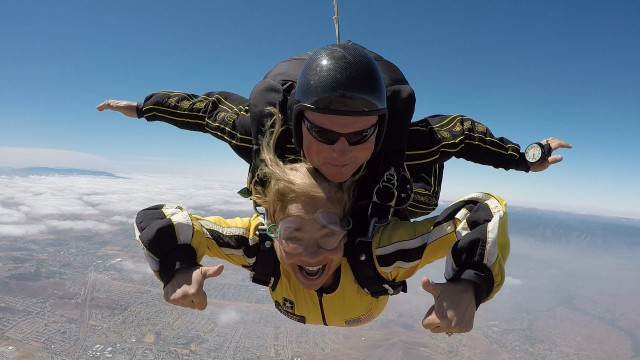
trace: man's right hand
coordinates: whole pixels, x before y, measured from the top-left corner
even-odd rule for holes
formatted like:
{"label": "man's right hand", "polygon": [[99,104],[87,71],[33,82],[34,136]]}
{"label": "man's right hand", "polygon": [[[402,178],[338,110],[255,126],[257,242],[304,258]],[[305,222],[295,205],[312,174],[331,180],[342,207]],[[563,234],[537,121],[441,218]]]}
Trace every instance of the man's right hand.
{"label": "man's right hand", "polygon": [[136,102],[121,100],[106,100],[97,106],[96,108],[98,111],[102,111],[106,109],[119,112],[126,116],[133,118],[138,118],[136,110],[137,104]]}
{"label": "man's right hand", "polygon": [[171,304],[192,309],[203,310],[207,307],[207,295],[203,288],[205,279],[216,277],[220,275],[224,268],[223,264],[212,267],[192,267],[179,269],[173,278],[164,289],[164,299]]}

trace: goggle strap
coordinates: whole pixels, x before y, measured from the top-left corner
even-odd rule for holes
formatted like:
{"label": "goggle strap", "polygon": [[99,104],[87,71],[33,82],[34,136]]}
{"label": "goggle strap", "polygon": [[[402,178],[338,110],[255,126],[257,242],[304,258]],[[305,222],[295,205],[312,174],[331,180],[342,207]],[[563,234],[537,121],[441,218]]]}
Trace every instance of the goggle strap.
{"label": "goggle strap", "polygon": [[[273,224],[268,225],[266,229],[266,233],[270,238],[275,239],[279,236],[278,230],[277,228],[277,224],[273,223]],[[275,228],[275,231],[271,230]]]}

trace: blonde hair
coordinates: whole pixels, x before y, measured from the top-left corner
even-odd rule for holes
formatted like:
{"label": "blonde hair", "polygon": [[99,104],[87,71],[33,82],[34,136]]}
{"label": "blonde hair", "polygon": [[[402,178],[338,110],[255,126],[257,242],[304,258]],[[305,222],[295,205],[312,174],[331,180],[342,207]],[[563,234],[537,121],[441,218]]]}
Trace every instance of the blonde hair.
{"label": "blonde hair", "polygon": [[[335,183],[328,180],[316,169],[304,160],[292,163],[285,163],[276,156],[276,141],[282,129],[282,116],[274,109],[269,109],[274,116],[266,127],[266,132],[261,141],[261,150],[259,166],[253,179],[249,179],[252,192],[252,198],[258,206],[264,207],[267,212],[268,222],[277,223],[284,217],[287,207],[294,203],[306,203],[316,201],[327,201],[333,209],[345,219],[349,213],[354,179],[350,179],[343,183]],[[267,180],[263,183],[258,179]]]}

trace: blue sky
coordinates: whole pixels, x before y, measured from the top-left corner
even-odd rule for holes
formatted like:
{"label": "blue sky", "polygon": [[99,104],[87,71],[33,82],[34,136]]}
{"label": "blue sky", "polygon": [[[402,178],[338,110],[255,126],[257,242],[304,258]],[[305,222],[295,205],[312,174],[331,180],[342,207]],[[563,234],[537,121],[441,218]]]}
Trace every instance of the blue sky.
{"label": "blue sky", "polygon": [[[357,41],[399,65],[417,92],[416,119],[435,113],[462,113],[482,122],[496,134],[523,145],[552,136],[568,140],[575,148],[561,152],[566,160],[543,173],[527,174],[498,170],[455,159],[447,163],[442,198],[449,201],[475,191],[491,191],[502,195],[512,204],[640,218],[639,167],[637,141],[640,113],[640,2],[633,0],[607,1],[388,1],[342,0],[340,4],[341,38]],[[141,101],[151,91],[171,89],[199,93],[214,90],[228,90],[247,96],[253,86],[278,60],[334,42],[333,0],[299,1],[116,1],[104,2],[82,1],[45,2],[28,0],[5,3],[0,16],[0,166],[55,166],[91,168],[122,173],[173,173],[244,182],[246,167],[225,144],[207,135],[182,131],[165,124],[144,122],[94,110],[98,102],[110,98]]]}

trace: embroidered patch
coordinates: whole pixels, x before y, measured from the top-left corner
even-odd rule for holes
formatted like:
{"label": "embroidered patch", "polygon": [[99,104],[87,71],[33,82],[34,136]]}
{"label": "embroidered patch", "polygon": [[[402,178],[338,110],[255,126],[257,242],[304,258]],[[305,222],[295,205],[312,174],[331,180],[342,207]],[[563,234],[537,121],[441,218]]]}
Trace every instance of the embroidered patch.
{"label": "embroidered patch", "polygon": [[350,319],[345,320],[344,324],[348,327],[353,326],[359,326],[367,323],[373,320],[375,316],[372,309],[370,311],[358,317]]}
{"label": "embroidered patch", "polygon": [[294,313],[295,305],[293,301],[284,297],[282,306],[279,301],[274,301],[276,309],[282,314],[290,319],[298,322],[306,325],[306,319],[304,316],[300,315]]}
{"label": "embroidered patch", "polygon": [[285,297],[283,297],[283,302],[282,306],[284,310],[288,312],[295,313],[295,303],[291,300]]}

